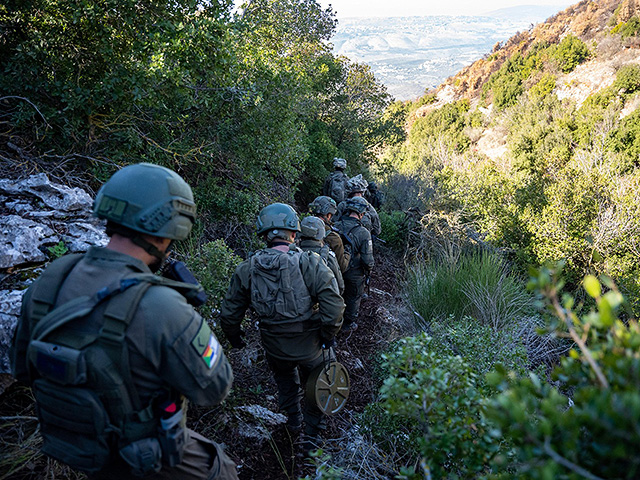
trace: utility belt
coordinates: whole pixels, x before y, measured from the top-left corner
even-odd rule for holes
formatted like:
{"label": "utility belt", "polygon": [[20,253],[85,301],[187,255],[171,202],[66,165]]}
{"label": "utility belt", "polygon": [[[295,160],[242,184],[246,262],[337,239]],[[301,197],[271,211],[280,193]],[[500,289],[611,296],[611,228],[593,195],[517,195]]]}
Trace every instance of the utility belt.
{"label": "utility belt", "polygon": [[259,328],[268,332],[277,334],[280,333],[301,333],[313,330],[318,330],[320,327],[320,322],[316,319],[308,319],[310,320],[282,323],[269,323],[259,322]]}

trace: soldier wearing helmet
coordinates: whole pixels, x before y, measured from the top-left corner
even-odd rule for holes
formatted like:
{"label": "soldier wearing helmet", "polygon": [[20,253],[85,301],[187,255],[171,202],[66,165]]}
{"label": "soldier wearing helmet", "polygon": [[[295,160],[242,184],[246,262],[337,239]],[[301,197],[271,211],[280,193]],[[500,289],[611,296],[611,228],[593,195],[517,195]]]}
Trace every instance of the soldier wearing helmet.
{"label": "soldier wearing helmet", "polygon": [[261,340],[279,392],[279,407],[287,416],[287,429],[292,434],[300,433],[303,419],[305,424],[303,448],[308,452],[316,446],[319,435],[325,427],[324,415],[315,403],[305,402],[303,410],[300,404],[301,387],[315,368],[335,358],[331,347],[341,326],[344,307],[335,276],[319,255],[313,252],[301,252],[294,244],[296,234],[302,230],[297,214],[288,204],[276,203],[261,209],[257,219],[257,232],[268,245],[240,264],[236,269],[221,307],[221,328],[234,348],[244,348],[241,323],[248,308],[252,308],[258,316]]}
{"label": "soldier wearing helmet", "polygon": [[382,205],[384,201],[384,197],[383,193],[379,190],[378,185],[373,180],[368,183],[367,189],[364,195],[367,200],[375,209],[379,209]]}
{"label": "soldier wearing helmet", "polygon": [[350,256],[345,250],[343,242],[337,229],[332,222],[333,218],[337,211],[337,204],[331,197],[323,196],[318,196],[309,206],[309,212],[324,222],[325,226],[325,234],[324,243],[334,252],[340,268],[341,273],[344,273],[348,267]]}
{"label": "soldier wearing helmet", "polygon": [[331,270],[336,278],[338,284],[340,295],[344,290],[344,283],[341,271],[335,253],[323,242],[326,236],[325,229],[325,225],[322,219],[314,216],[307,216],[301,222],[301,228],[299,246],[302,251],[312,251],[320,255],[327,265]]}
{"label": "soldier wearing helmet", "polygon": [[346,304],[342,331],[346,332],[357,329],[357,319],[365,285],[365,278],[370,272],[374,265],[372,241],[370,232],[363,226],[362,219],[367,210],[368,203],[362,196],[354,196],[344,202],[345,213],[340,221],[336,225],[340,232],[345,245],[345,249],[349,249],[351,254],[349,266],[343,275],[345,285],[344,298]]}
{"label": "soldier wearing helmet", "polygon": [[[376,210],[364,197],[364,193],[367,189],[368,183],[360,174],[350,179],[347,185],[347,191],[348,199],[356,197],[359,197],[364,199],[367,205],[366,210],[361,221],[362,221],[363,226],[368,229],[373,237],[378,236],[381,232],[381,225],[379,217]],[[338,206],[338,218],[342,218],[346,210],[346,202],[342,201]]]}
{"label": "soldier wearing helmet", "polygon": [[162,263],[172,242],[185,239],[191,230],[197,212],[191,188],[178,174],[166,168],[151,164],[142,163],[128,166],[115,173],[99,190],[94,205],[94,214],[106,221],[110,240],[106,248],[92,247],[85,255],[66,255],[50,264],[24,295],[21,316],[14,338],[11,355],[13,373],[16,378],[33,386],[43,437],[43,452],[95,478],[132,478],[143,475],[151,479],[237,479],[236,466],[218,445],[186,427],[186,401],[205,406],[217,405],[226,397],[233,379],[232,370],[215,335],[182,294],[190,288],[188,284],[167,280],[152,274]]}
{"label": "soldier wearing helmet", "polygon": [[338,203],[347,198],[346,188],[349,177],[344,172],[347,165],[346,160],[342,158],[334,158],[333,165],[335,170],[327,177],[323,186],[323,195],[333,198]]}

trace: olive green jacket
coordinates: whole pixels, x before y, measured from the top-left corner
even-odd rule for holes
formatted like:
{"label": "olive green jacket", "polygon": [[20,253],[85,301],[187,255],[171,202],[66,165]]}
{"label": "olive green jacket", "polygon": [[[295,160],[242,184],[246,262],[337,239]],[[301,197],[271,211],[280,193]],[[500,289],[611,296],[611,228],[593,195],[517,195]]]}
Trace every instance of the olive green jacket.
{"label": "olive green jacket", "polygon": [[[153,285],[144,294],[125,334],[129,357],[129,367],[132,381],[144,405],[159,392],[168,388],[180,393],[196,404],[206,406],[218,404],[226,397],[233,380],[232,370],[217,339],[207,324],[176,290],[165,286]],[[147,265],[136,258],[104,248],[92,247],[69,274],[60,289],[56,305],[61,305],[80,296],[91,295],[121,278],[139,273],[151,273]],[[27,348],[31,337],[30,318],[33,312],[30,287],[23,297],[21,316],[15,332],[10,355],[13,373],[16,378],[28,384],[30,380],[27,368]],[[50,341],[63,340],[65,335],[81,335],[84,328],[91,331],[101,325],[103,309],[99,308],[81,321],[71,322],[53,333]]]}
{"label": "olive green jacket", "polygon": [[[297,331],[280,332],[272,330],[265,325],[261,325],[261,337],[264,348],[270,356],[283,360],[298,361],[314,360],[323,353],[321,347],[323,339],[332,339],[338,332],[342,324],[342,317],[345,305],[339,293],[338,286],[335,276],[319,255],[312,252],[303,252],[300,257],[300,267],[304,283],[303,287],[307,289],[314,305],[313,314]],[[240,334],[242,321],[247,310],[251,305],[251,258],[238,265],[232,277],[230,285],[222,304],[220,316],[222,330],[229,339]],[[274,254],[279,250],[267,248]]]}
{"label": "olive green jacket", "polygon": [[334,275],[338,284],[340,294],[344,293],[344,281],[342,275],[342,273],[335,254],[328,245],[323,245],[323,242],[315,239],[305,239],[300,241],[299,248],[304,251],[311,251],[316,253],[326,260],[327,266],[330,268]]}

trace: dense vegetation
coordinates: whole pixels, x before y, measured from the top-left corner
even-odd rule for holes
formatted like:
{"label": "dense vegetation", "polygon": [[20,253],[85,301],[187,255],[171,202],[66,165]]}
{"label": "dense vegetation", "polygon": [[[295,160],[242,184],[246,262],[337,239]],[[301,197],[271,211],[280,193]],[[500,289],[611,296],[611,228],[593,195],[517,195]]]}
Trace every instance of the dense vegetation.
{"label": "dense vegetation", "polygon": [[[639,36],[639,16],[620,7],[600,10],[607,26],[596,39],[573,32],[555,40],[544,39],[507,54],[499,47],[484,62],[493,70],[473,95],[442,104],[433,91],[413,102],[393,102],[367,66],[333,56],[329,42],[335,27],[335,15],[312,0],[254,0],[235,13],[230,0],[176,2],[13,0],[0,5],[0,140],[4,158],[27,170],[64,171],[73,181],[96,186],[118,166],[142,160],[175,168],[195,186],[202,218],[192,240],[178,248],[213,298],[202,314],[213,316],[235,264],[257,244],[248,227],[260,207],[274,199],[298,204],[301,211],[317,193],[335,155],[348,158],[350,173],[364,172],[380,181],[387,197],[380,217],[387,246],[406,260],[406,294],[421,334],[396,340],[379,358],[380,393],[358,419],[367,438],[384,459],[384,475],[399,478],[638,478],[640,415],[640,331],[635,319],[640,311],[640,113],[640,65],[620,65],[611,84],[580,102],[557,94],[570,73],[589,59],[604,57]],[[341,478],[343,465],[331,466],[331,458],[319,455],[318,478]],[[503,155],[483,155],[480,141],[492,135],[502,139]]]}

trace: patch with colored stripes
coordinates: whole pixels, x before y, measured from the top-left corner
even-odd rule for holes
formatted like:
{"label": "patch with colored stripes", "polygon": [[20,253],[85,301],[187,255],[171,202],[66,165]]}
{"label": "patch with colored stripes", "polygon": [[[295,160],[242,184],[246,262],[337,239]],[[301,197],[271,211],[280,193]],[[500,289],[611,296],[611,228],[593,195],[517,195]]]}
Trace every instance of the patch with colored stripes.
{"label": "patch with colored stripes", "polygon": [[209,368],[212,368],[215,364],[219,357],[221,352],[221,347],[215,336],[205,321],[203,320],[200,328],[198,332],[191,343],[198,354]]}

